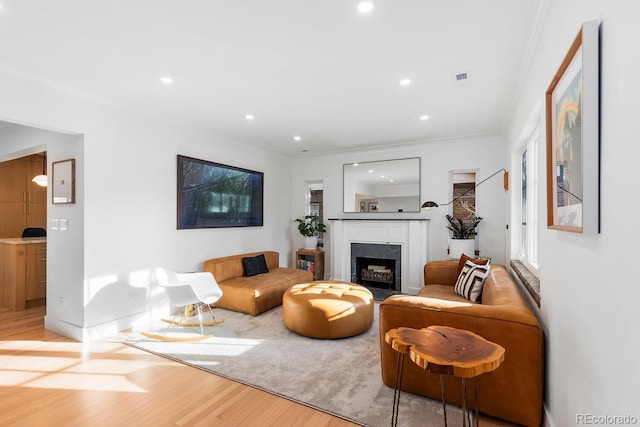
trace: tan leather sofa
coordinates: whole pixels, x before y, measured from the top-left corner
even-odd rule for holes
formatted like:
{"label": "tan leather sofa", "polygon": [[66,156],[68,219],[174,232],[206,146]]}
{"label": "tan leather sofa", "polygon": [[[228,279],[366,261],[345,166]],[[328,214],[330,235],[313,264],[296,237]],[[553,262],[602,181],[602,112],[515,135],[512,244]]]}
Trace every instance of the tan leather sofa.
{"label": "tan leather sofa", "polygon": [[[274,307],[281,305],[284,292],[294,284],[312,282],[313,276],[311,272],[299,269],[279,267],[279,253],[275,251],[249,253],[211,259],[204,262],[204,270],[212,273],[224,294],[214,306],[236,311],[247,313],[255,316]],[[264,254],[269,272],[247,277],[244,274],[242,259],[246,257],[253,257],[260,254]]]}
{"label": "tan leather sofa", "polygon": [[[526,426],[539,426],[541,422],[543,397],[544,364],[543,333],[540,325],[526,300],[504,266],[493,264],[484,285],[481,303],[472,303],[455,293],[453,287],[457,278],[458,261],[433,261],[424,266],[424,277],[425,285],[416,296],[392,296],[380,304],[380,340],[383,383],[394,388],[397,354],[384,340],[384,335],[388,330],[399,327],[423,328],[432,325],[443,325],[471,331],[505,348],[505,360],[495,371],[478,376],[479,412]],[[402,390],[421,395],[440,401],[440,383],[438,375],[427,373],[418,367],[406,356],[402,386]],[[461,406],[461,379],[445,376],[446,401]],[[473,387],[467,387],[467,393],[473,398]],[[474,399],[470,398],[471,407],[475,408]]]}

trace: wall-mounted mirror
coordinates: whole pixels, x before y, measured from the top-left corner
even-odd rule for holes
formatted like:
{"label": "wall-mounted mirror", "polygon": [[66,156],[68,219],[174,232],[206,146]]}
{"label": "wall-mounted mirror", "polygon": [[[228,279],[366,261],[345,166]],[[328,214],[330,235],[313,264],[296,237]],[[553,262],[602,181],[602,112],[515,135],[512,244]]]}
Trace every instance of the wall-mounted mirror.
{"label": "wall-mounted mirror", "polygon": [[347,164],[343,165],[343,176],[344,212],[370,213],[401,212],[420,212],[420,158],[401,159]]}

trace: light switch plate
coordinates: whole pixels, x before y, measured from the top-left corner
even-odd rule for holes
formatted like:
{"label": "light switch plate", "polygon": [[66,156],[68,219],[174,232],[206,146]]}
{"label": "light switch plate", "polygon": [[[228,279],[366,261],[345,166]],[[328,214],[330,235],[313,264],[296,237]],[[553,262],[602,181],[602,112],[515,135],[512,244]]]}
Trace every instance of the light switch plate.
{"label": "light switch plate", "polygon": [[60,230],[64,231],[68,230],[68,219],[64,218],[60,218]]}
{"label": "light switch plate", "polygon": [[52,218],[51,223],[51,230],[59,230],[60,222],[58,218]]}

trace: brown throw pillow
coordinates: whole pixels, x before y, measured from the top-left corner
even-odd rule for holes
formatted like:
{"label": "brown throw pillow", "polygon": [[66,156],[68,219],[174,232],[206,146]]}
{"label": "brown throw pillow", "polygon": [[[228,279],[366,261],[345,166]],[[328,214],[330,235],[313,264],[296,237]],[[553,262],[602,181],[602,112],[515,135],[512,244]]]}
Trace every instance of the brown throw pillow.
{"label": "brown throw pillow", "polygon": [[481,260],[470,257],[465,254],[462,254],[459,261],[457,270],[456,275],[456,277],[459,277],[462,270],[464,266],[467,261],[472,261],[474,264],[479,265],[486,265],[489,261],[489,259],[481,259]]}

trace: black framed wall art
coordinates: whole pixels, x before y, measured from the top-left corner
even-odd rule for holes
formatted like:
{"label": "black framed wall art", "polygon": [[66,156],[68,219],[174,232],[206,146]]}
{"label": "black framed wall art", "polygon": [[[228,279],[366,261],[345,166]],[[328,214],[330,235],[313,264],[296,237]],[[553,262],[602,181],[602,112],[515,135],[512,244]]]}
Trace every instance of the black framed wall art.
{"label": "black framed wall art", "polygon": [[240,227],[263,226],[263,205],[264,173],[185,156],[177,155],[177,229],[188,229],[226,227]]}

